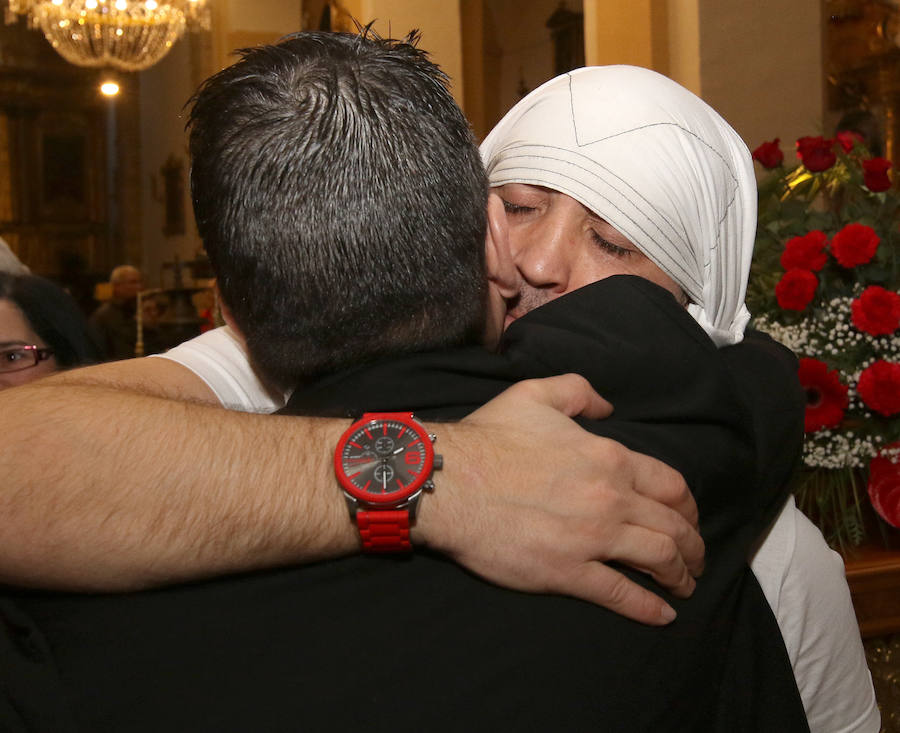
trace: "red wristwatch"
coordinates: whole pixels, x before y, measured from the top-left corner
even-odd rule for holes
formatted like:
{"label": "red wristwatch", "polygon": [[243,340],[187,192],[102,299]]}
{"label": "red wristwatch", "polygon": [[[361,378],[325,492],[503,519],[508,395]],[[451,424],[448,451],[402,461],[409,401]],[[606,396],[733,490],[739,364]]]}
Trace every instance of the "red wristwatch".
{"label": "red wristwatch", "polygon": [[435,454],[432,445],[437,436],[428,434],[424,426],[409,412],[367,413],[351,425],[338,442],[334,456],[335,472],[346,497],[351,516],[356,520],[365,552],[394,552],[411,550],[409,531],[422,490],[433,490],[432,473],[442,468],[442,457]]}

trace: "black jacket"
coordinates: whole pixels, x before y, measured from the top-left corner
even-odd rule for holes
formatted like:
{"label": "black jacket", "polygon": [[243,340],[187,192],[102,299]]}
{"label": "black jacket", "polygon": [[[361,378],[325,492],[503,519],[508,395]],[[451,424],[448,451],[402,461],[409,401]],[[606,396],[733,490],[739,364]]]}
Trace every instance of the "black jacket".
{"label": "black jacket", "polygon": [[[777,624],[745,559],[750,544],[784,500],[783,484],[799,451],[803,404],[792,357],[763,336],[751,335],[741,345],[719,351],[666,292],[638,278],[616,277],[560,298],[519,320],[506,334],[503,357],[472,347],[439,354],[413,354],[333,375],[296,394],[288,408],[302,413],[357,415],[365,410],[414,409],[424,420],[458,419],[518,379],[577,370],[617,407],[612,419],[584,423],[589,429],[661,458],[682,471],[697,496],[707,553],[707,567],[691,600],[668,599],[680,616],[669,628],[648,628],[582,601],[549,595],[531,595],[494,587],[439,556],[418,549],[410,558],[355,557],[121,596],[10,592],[5,602],[23,630],[7,645],[22,665],[29,636],[33,647],[28,663],[44,670],[40,689],[78,729],[93,731],[502,731],[805,731],[808,727]],[[20,690],[11,704],[28,715],[29,697]],[[654,584],[638,573],[626,572],[649,588]],[[22,725],[25,730],[65,730],[38,725]]]}

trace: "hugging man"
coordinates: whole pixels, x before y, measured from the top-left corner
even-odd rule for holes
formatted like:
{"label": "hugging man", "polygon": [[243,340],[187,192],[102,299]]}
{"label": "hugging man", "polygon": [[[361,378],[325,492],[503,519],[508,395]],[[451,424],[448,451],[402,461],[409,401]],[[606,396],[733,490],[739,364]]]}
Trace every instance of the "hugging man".
{"label": "hugging man", "polygon": [[[764,345],[760,349],[736,385],[737,361],[716,348],[671,294],[640,278],[611,278],[535,310],[508,330],[504,356],[479,348],[482,333],[496,333],[519,283],[508,249],[502,201],[491,199],[471,136],[438,71],[410,45],[344,35],[310,33],[251,51],[200,89],[191,113],[192,186],[198,223],[219,278],[229,317],[260,369],[278,384],[300,383],[292,407],[317,414],[412,408],[435,419],[461,416],[517,379],[578,368],[619,395],[616,418],[588,426],[666,459],[691,478],[706,520],[718,528],[717,551],[690,601],[670,600],[680,611],[676,623],[662,629],[648,627],[575,599],[501,589],[426,550],[401,559],[359,556],[133,594],[100,596],[17,592],[4,599],[17,634],[7,642],[13,669],[25,670],[41,685],[9,685],[20,718],[37,704],[28,691],[40,689],[40,713],[94,730],[349,729],[356,727],[439,730],[566,727],[641,730],[805,730],[805,718],[775,621],[743,558],[754,528],[762,527],[791,459],[757,438],[759,421],[797,447],[796,414],[782,419],[766,400],[750,404],[746,392],[789,383],[791,365]],[[640,563],[648,538],[671,531],[671,516],[648,503],[616,503],[627,527],[622,537]],[[654,573],[682,596],[691,594],[677,562]],[[574,497],[576,522],[592,515],[593,495]],[[626,345],[655,358],[621,359]],[[653,587],[645,575],[623,569],[635,583]],[[605,327],[596,320],[600,311],[617,314]],[[562,548],[574,539],[561,530],[555,539]],[[441,501],[440,488],[422,502]],[[513,586],[535,590],[530,578]],[[729,496],[717,490],[728,477]],[[260,502],[246,486],[248,504]],[[603,570],[587,564],[578,573]]]}

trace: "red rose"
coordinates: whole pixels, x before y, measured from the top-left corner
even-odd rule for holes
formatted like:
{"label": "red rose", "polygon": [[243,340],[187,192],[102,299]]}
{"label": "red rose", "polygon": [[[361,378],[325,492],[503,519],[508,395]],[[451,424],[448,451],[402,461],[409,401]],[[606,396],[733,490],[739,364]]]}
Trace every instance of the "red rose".
{"label": "red rose", "polygon": [[786,271],[774,289],[779,306],[786,310],[803,311],[814,297],[818,284],[818,280],[815,274],[808,270],[797,268]]}
{"label": "red rose", "polygon": [[900,528],[900,465],[897,461],[897,453],[900,449],[900,443],[894,443],[883,449],[870,461],[869,472],[868,492],[872,505],[878,514],[892,526]]}
{"label": "red rose", "polygon": [[884,416],[889,417],[900,412],[900,365],[882,360],[878,360],[868,367],[861,373],[857,387],[857,392],[866,406]]}
{"label": "red rose", "polygon": [[779,145],[780,139],[777,138],[772,141],[763,143],[752,152],[752,158],[760,163],[765,169],[772,169],[781,165],[784,157]]}
{"label": "red rose", "polygon": [[792,238],[786,244],[780,260],[782,267],[786,270],[797,268],[818,271],[824,266],[827,260],[825,249],[827,238],[823,231],[813,230],[805,235]]}
{"label": "red rose", "polygon": [[852,315],[851,319],[855,327],[859,330],[874,336],[879,336],[893,333],[900,325],[900,296],[895,292],[887,290],[879,286],[869,286],[862,293],[851,305]]}
{"label": "red rose", "polygon": [[836,161],[836,156],[833,150],[834,140],[817,137],[802,137],[796,141],[797,154],[806,168],[811,172],[820,172],[832,167]]}
{"label": "red rose", "polygon": [[805,432],[814,432],[820,429],[838,427],[849,403],[848,387],[840,382],[839,373],[835,370],[830,370],[824,362],[811,358],[801,358],[799,362],[798,374],[799,380],[806,392],[807,400],[804,424]]}
{"label": "red rose", "polygon": [[871,227],[857,223],[847,225],[832,237],[830,249],[840,265],[846,268],[851,268],[857,265],[870,262],[874,256],[880,241],[879,237]]}
{"label": "red rose", "polygon": [[861,143],[865,142],[863,137],[860,133],[853,131],[843,130],[836,133],[836,140],[841,146],[845,153],[850,153],[857,142]]}
{"label": "red rose", "polygon": [[891,168],[892,164],[889,160],[878,157],[867,159],[862,161],[862,165],[864,173],[864,183],[867,188],[874,192],[880,192],[888,190],[891,186],[891,182],[887,172]]}

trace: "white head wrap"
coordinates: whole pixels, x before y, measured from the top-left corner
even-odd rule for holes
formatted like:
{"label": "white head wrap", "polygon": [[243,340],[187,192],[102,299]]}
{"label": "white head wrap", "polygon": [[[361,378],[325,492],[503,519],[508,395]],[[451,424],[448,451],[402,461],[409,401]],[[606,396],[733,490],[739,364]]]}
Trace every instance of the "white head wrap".
{"label": "white head wrap", "polygon": [[756,229],[756,184],[749,150],[734,130],[706,103],[667,77],[646,69],[627,66],[586,67],[560,76],[534,90],[511,109],[480,146],[491,186],[520,183],[543,186],[571,196],[622,233],[686,292],[693,302],[688,310],[719,347],[741,341],[749,316],[744,300]]}

